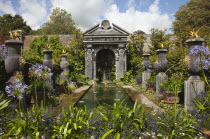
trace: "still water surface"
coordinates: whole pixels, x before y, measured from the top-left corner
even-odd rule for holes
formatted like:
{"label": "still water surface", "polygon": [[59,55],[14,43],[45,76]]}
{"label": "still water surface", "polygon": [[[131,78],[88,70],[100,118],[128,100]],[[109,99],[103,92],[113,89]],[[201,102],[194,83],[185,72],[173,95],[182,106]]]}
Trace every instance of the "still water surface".
{"label": "still water surface", "polygon": [[106,85],[102,84],[100,84],[94,87],[91,87],[77,103],[77,106],[80,107],[84,107],[85,104],[88,109],[89,109],[97,107],[99,105],[107,104],[109,105],[113,105],[115,101],[123,101],[127,106],[131,106],[133,103],[130,97],[125,93],[123,89],[115,84]]}

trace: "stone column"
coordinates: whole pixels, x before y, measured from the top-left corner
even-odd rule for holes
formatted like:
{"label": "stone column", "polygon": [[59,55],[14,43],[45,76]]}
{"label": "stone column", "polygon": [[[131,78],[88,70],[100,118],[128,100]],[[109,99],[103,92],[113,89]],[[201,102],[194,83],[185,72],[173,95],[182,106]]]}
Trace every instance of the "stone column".
{"label": "stone column", "polygon": [[93,79],[93,69],[94,71],[93,66],[93,51],[95,50],[92,49],[92,45],[87,45],[85,51],[85,75],[86,75],[90,78],[88,79]]}
{"label": "stone column", "polygon": [[96,78],[96,70],[97,72],[96,63],[96,55],[97,54],[93,53],[93,79]]}
{"label": "stone column", "polygon": [[185,111],[191,111],[195,110],[195,108],[194,99],[195,99],[197,95],[202,94],[200,93],[205,92],[205,82],[201,80],[201,78],[199,76],[200,70],[199,65],[198,65],[194,63],[196,59],[200,59],[199,58],[198,56],[194,56],[190,55],[190,50],[192,50],[197,44],[197,46],[201,46],[203,43],[204,41],[205,40],[199,37],[195,37],[197,38],[192,38],[187,40],[186,43],[188,44],[189,50],[188,56],[189,58],[188,71],[190,75],[189,79],[188,80],[184,82],[184,103]]}
{"label": "stone column", "polygon": [[144,66],[143,64],[144,72],[142,74],[142,87],[144,88],[146,88],[147,82],[147,81],[151,76],[151,72],[149,71],[150,69],[150,65],[151,67],[149,59],[150,54],[143,54],[144,60]]}
{"label": "stone column", "polygon": [[158,97],[162,96],[161,91],[163,91],[163,90],[160,85],[161,84],[166,80],[168,79],[168,77],[165,73],[165,72],[167,68],[167,61],[166,56],[167,50],[165,49],[159,49],[157,50],[158,56],[158,60],[157,67],[159,71],[158,75],[156,77],[156,94]]}
{"label": "stone column", "polygon": [[117,53],[115,53],[115,61],[116,75],[116,79],[119,79],[120,77],[118,73],[119,68],[118,70],[119,66],[119,54]]}
{"label": "stone column", "polygon": [[117,66],[116,69],[116,78],[118,79],[122,76],[124,75],[125,67],[125,61],[124,54],[125,56],[124,52],[125,54],[125,50],[124,46],[125,48],[124,44],[119,44],[118,47],[119,60],[117,65],[115,66]]}

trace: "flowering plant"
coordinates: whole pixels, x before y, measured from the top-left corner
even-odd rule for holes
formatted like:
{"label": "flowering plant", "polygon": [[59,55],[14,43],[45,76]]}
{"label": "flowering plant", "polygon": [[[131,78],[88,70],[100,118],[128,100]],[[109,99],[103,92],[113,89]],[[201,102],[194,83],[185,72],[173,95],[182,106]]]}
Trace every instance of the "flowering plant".
{"label": "flowering plant", "polygon": [[0,58],[1,60],[5,60],[7,56],[7,49],[5,45],[4,44],[0,46]]}
{"label": "flowering plant", "polygon": [[21,79],[15,79],[15,83],[11,84],[7,86],[6,86],[5,90],[9,97],[19,98],[17,99],[21,100],[23,97],[23,93],[25,93],[27,91],[28,87],[26,84],[25,85]]}
{"label": "flowering plant", "polygon": [[52,78],[50,77],[54,74],[50,71],[52,70],[46,66],[41,65],[37,64],[35,65],[34,65],[30,68],[29,69],[29,75],[31,78],[35,78],[41,80],[47,80]]}
{"label": "flowering plant", "polygon": [[198,57],[193,63],[194,66],[198,68],[197,70],[203,69],[208,70],[210,65],[210,56],[209,58],[210,53],[209,48],[204,46],[195,46],[192,50],[191,48],[189,55],[192,56],[198,56]]}

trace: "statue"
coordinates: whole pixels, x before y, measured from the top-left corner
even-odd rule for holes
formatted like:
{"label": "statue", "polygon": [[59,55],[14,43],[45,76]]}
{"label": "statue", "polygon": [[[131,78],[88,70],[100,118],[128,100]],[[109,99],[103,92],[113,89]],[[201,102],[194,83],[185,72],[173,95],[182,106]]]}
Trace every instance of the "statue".
{"label": "statue", "polygon": [[20,41],[21,37],[21,36],[23,32],[22,30],[14,30],[9,32],[10,36],[11,39],[16,40],[18,38]]}

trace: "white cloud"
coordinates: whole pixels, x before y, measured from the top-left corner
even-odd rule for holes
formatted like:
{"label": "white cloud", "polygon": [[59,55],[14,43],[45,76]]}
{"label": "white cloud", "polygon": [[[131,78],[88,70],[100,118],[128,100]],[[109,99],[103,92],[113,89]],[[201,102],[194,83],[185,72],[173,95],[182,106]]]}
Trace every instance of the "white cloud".
{"label": "white cloud", "polygon": [[11,0],[8,0],[4,1],[0,1],[0,11],[1,11],[6,14],[10,14],[14,16],[16,13],[13,7]]}
{"label": "white cloud", "polygon": [[20,2],[19,2],[21,6],[20,7],[20,13],[22,17],[23,17],[26,22],[27,20],[27,24],[33,28],[34,29],[38,29],[40,26],[41,25],[47,21],[47,15],[48,17],[47,13],[46,0],[20,0]]}
{"label": "white cloud", "polygon": [[137,10],[132,6],[125,11],[126,12],[121,12],[120,13],[119,8],[116,4],[112,4],[112,5],[105,14],[104,17],[114,23],[129,31],[131,33],[137,30],[141,30],[149,34],[150,32],[149,30],[152,28],[164,29],[169,28],[172,22],[172,21],[167,14],[161,14],[161,12],[158,6],[159,2],[159,0],[155,0],[153,4],[151,6],[150,4],[149,11],[147,12],[142,12]]}
{"label": "white cloud", "polygon": [[59,7],[66,10],[67,12],[72,14],[72,17],[74,20],[78,25],[78,26],[84,30],[88,29],[98,23],[103,19],[103,16],[106,12],[108,8],[112,4],[113,0],[51,0],[52,5],[52,9],[58,7]]}

